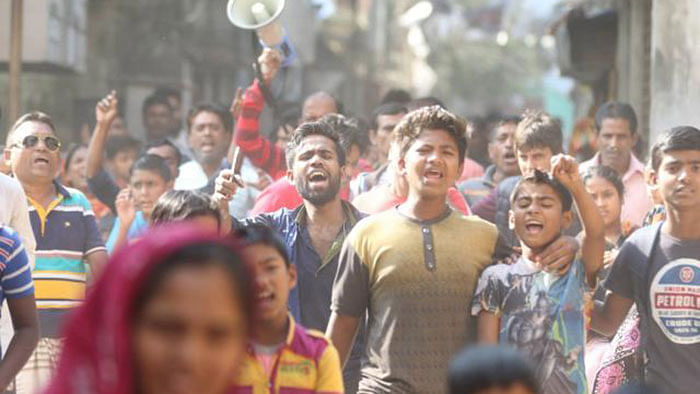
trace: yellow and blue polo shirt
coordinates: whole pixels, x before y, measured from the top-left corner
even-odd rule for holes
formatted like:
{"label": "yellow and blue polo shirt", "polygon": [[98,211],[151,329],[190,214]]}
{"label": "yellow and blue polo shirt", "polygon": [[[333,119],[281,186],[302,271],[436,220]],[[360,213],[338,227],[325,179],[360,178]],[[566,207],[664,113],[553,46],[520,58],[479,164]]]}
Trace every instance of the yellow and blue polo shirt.
{"label": "yellow and blue polo shirt", "polygon": [[36,241],[35,266],[32,276],[34,281],[36,300],[42,337],[57,337],[64,316],[72,309],[80,305],[85,295],[88,272],[84,259],[93,252],[106,251],[98,229],[91,206],[85,195],[76,189],[68,188],[54,181],[58,196],[45,208],[28,196],[30,220]]}

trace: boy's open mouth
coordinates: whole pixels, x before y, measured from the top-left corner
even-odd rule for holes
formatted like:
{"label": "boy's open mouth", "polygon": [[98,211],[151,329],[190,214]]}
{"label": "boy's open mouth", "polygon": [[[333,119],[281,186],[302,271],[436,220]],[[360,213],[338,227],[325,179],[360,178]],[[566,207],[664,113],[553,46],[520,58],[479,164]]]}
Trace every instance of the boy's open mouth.
{"label": "boy's open mouth", "polygon": [[525,223],[525,228],[528,233],[532,234],[536,234],[540,233],[543,229],[544,227],[542,223],[534,221],[530,222]]}
{"label": "boy's open mouth", "polygon": [[430,169],[424,172],[424,174],[425,178],[430,179],[438,180],[443,178],[444,176],[442,172],[438,170],[434,169]]}
{"label": "boy's open mouth", "polygon": [[273,300],[274,298],[274,293],[267,291],[269,292],[262,292],[258,294],[257,293],[256,300],[258,302],[268,302]]}

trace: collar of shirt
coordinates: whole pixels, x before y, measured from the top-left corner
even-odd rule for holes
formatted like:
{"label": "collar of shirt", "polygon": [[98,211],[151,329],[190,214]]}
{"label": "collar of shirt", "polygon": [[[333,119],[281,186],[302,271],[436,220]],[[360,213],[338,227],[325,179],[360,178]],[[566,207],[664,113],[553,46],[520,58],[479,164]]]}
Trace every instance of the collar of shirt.
{"label": "collar of shirt", "polygon": [[278,352],[283,347],[287,346],[291,346],[293,341],[296,327],[296,323],[294,318],[290,312],[287,313],[288,319],[288,329],[284,341],[276,345],[270,346],[262,345],[253,343],[253,341],[249,342],[248,346],[248,350],[250,354],[255,354],[255,349],[256,345],[263,347],[278,347]]}
{"label": "collar of shirt", "polygon": [[[621,179],[622,179],[623,183],[628,181],[631,177],[637,173],[641,174],[643,176],[645,168],[644,164],[639,160],[636,157],[633,153],[630,153],[630,161],[628,169]],[[600,151],[594,155],[593,158],[581,164],[581,171],[584,171],[593,166],[602,164],[601,163]]]}
{"label": "collar of shirt", "polygon": [[482,181],[486,184],[492,187],[496,186],[495,185],[493,178],[493,174],[494,175],[496,170],[496,166],[492,164],[487,167],[482,177]]}
{"label": "collar of shirt", "polygon": [[40,231],[42,235],[45,233],[46,220],[53,209],[60,204],[63,200],[71,197],[70,192],[56,180],[53,180],[53,184],[56,190],[57,194],[56,198],[45,208],[39,203],[27,195],[27,200],[31,206],[35,209],[40,220],[41,226]]}
{"label": "collar of shirt", "polygon": [[[359,219],[359,214],[351,204],[345,201],[341,200],[341,205],[346,219],[340,231],[326,254],[322,259],[322,263],[319,269],[323,268],[326,265],[339,253],[346,236]],[[304,204],[295,209],[294,214],[295,221],[300,228],[305,228],[308,215]]]}

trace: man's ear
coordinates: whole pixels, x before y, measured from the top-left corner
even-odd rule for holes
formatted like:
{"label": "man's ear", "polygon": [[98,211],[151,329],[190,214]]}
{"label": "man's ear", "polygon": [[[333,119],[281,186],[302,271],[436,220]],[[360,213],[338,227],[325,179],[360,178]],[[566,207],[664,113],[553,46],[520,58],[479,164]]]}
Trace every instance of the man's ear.
{"label": "man's ear", "polygon": [[568,211],[563,212],[561,222],[562,220],[562,226],[564,229],[568,229],[571,225],[573,222],[573,217],[575,208],[576,210],[575,206],[571,206],[573,207]]}
{"label": "man's ear", "polygon": [[371,144],[375,145],[376,143],[377,130],[371,129],[369,129],[368,134],[369,139],[371,143]]}
{"label": "man's ear", "polygon": [[295,287],[296,287],[298,274],[297,273],[297,269],[296,265],[292,264],[291,264],[287,267],[288,271],[290,283],[289,281],[289,288],[291,289]]}
{"label": "man's ear", "polygon": [[658,181],[658,174],[656,170],[650,169],[648,172],[648,178],[647,183],[655,188],[659,188]]}
{"label": "man's ear", "polygon": [[495,159],[494,160],[495,154],[495,145],[493,142],[489,142],[487,146],[488,155],[491,162],[493,163]]}
{"label": "man's ear", "polygon": [[405,158],[403,157],[399,157],[396,163],[397,174],[401,176],[405,176],[407,172],[406,169],[406,165]]}
{"label": "man's ear", "polygon": [[509,209],[508,214],[508,228],[511,230],[515,230],[515,218],[512,209]]}
{"label": "man's ear", "polygon": [[634,150],[634,148],[638,142],[639,140],[639,134],[636,132],[635,131],[632,135],[632,150]]}
{"label": "man's ear", "polygon": [[294,175],[292,170],[290,169],[289,168],[286,172],[286,176],[290,183],[294,184]]}

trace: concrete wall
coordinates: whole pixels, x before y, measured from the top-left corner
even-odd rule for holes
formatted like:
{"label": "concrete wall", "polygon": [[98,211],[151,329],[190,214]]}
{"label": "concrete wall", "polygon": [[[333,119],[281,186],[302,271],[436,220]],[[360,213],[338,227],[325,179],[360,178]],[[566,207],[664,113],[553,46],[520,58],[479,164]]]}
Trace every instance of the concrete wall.
{"label": "concrete wall", "polygon": [[671,127],[681,125],[691,125],[700,128],[700,22],[700,2],[696,0],[655,0],[652,6],[652,53],[650,135],[652,144],[658,134]]}

